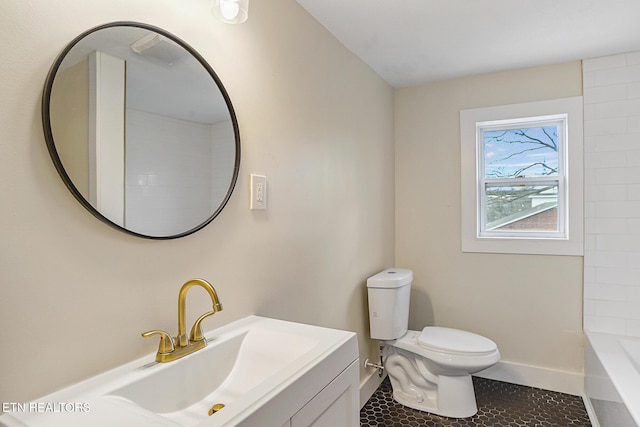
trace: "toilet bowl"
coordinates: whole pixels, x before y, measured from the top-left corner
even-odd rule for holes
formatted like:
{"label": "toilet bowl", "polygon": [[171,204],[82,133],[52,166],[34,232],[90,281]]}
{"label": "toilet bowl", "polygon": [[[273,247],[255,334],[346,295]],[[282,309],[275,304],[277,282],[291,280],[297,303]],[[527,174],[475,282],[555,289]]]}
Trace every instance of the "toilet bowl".
{"label": "toilet bowl", "polygon": [[495,364],[500,360],[500,353],[495,343],[487,338],[465,331],[455,329],[435,327],[427,327],[420,331],[409,331],[402,337],[393,341],[383,341],[383,363],[392,383],[394,399],[405,406],[443,416],[455,418],[465,418],[477,414],[477,407],[471,375]]}
{"label": "toilet bowl", "polygon": [[463,330],[430,326],[420,331],[408,330],[409,293],[413,275],[409,269],[389,269],[367,279],[369,303],[371,337],[382,342],[383,366],[390,378],[394,399],[405,406],[443,416],[455,418],[467,418],[477,413],[477,407],[471,375],[495,364],[501,359],[497,345],[489,338]]}

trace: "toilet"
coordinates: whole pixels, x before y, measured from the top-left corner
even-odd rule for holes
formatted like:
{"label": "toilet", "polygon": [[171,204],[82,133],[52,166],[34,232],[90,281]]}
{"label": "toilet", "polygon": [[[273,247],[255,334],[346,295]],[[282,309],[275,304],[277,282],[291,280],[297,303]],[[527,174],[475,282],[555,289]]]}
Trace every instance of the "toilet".
{"label": "toilet", "polygon": [[463,330],[440,327],[426,327],[420,331],[408,330],[408,321],[411,285],[413,278],[412,270],[391,267],[367,279],[371,339],[381,340],[383,366],[391,381],[394,399],[399,403],[408,407],[446,417],[465,418],[477,414],[477,407],[471,375],[495,364],[500,360],[500,354],[495,342],[483,336]]}

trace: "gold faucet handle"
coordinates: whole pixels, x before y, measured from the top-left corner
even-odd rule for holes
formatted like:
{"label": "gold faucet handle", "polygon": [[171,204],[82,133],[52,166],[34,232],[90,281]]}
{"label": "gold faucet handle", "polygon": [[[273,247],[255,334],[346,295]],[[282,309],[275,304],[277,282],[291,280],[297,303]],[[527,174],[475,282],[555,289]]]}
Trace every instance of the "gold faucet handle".
{"label": "gold faucet handle", "polygon": [[190,335],[189,341],[191,342],[200,341],[204,340],[204,336],[200,326],[202,322],[205,318],[215,314],[215,311],[211,311],[205,313],[198,318],[195,322],[191,330]]}
{"label": "gold faucet handle", "polygon": [[175,348],[173,340],[171,336],[167,333],[163,331],[159,330],[153,330],[145,332],[141,334],[145,339],[154,335],[160,335],[160,340],[158,350],[158,354],[165,354],[174,352]]}

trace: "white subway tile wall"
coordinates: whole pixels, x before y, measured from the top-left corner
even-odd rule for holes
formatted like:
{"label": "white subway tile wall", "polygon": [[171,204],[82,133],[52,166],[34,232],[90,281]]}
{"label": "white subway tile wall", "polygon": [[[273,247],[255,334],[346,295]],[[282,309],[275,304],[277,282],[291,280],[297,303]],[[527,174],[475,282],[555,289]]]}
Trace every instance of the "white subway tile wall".
{"label": "white subway tile wall", "polygon": [[208,219],[227,193],[233,172],[235,149],[232,123],[228,121],[212,124],[205,124],[165,117],[145,112],[128,109],[127,114],[126,213],[126,224],[128,229],[147,235],[173,235],[195,227]]}
{"label": "white subway tile wall", "polygon": [[635,52],[591,59],[583,61],[585,179],[584,328],[591,331],[640,337],[640,52]]}

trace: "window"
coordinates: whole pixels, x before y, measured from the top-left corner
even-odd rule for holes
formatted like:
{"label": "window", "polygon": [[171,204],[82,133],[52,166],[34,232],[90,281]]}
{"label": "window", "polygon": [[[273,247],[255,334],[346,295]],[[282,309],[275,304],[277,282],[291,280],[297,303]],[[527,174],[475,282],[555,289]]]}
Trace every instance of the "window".
{"label": "window", "polygon": [[582,101],[580,97],[558,100],[461,111],[462,197],[462,249],[466,252],[529,253],[575,255],[582,255]]}
{"label": "window", "polygon": [[565,133],[567,114],[559,116],[550,116],[476,123],[477,162],[479,201],[479,237],[533,237],[566,238],[565,215],[565,178],[566,168],[564,164]]}

